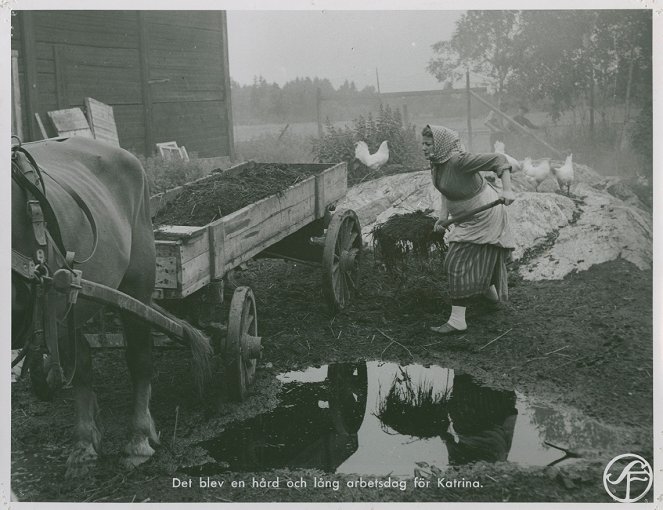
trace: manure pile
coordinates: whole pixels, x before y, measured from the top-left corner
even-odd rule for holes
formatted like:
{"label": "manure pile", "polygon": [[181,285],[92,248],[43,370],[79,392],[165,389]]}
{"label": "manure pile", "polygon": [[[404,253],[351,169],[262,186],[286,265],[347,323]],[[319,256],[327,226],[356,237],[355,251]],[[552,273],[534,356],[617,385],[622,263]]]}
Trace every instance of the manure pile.
{"label": "manure pile", "polygon": [[444,238],[443,234],[436,233],[432,230],[437,219],[429,215],[430,211],[419,211],[410,213],[393,215],[384,223],[375,227],[372,231],[375,252],[379,254],[388,267],[405,261],[408,255],[413,255],[417,258],[427,260],[433,252],[440,252],[445,249]]}
{"label": "manure pile", "polygon": [[262,163],[257,163],[253,166],[245,169],[241,173],[234,175],[222,172],[203,180],[185,185],[183,191],[160,211],[153,220],[155,226],[164,225],[203,226],[269,196],[279,194],[289,187],[321,171],[323,167],[314,166]]}

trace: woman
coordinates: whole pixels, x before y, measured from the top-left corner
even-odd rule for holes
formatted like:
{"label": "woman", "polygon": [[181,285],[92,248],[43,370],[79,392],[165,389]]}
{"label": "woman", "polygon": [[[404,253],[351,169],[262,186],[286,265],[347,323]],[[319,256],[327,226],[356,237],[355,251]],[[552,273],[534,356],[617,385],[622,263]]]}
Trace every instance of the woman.
{"label": "woman", "polygon": [[[497,205],[457,224],[448,237],[449,247],[444,266],[448,276],[448,282],[452,305],[451,315],[446,323],[430,329],[444,335],[455,334],[467,329],[465,313],[470,297],[483,296],[492,303],[508,300],[508,292],[506,262],[514,246],[505,205]],[[449,216],[456,216],[491,202],[499,198],[498,192],[481,176],[480,171],[493,171],[501,178],[503,187],[502,197],[507,206],[515,200],[510,181],[511,163],[501,154],[470,154],[466,152],[456,132],[445,127],[428,125],[422,131],[424,156],[430,161],[434,186],[442,193],[440,217],[435,226],[435,231],[444,232],[442,224]]]}

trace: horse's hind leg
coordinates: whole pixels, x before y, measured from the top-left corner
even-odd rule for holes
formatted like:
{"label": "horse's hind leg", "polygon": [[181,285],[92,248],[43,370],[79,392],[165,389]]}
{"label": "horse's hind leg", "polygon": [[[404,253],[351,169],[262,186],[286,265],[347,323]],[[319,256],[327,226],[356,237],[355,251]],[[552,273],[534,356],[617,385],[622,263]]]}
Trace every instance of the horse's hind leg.
{"label": "horse's hind leg", "polygon": [[76,416],[76,422],[74,434],[74,445],[67,462],[66,478],[77,478],[86,475],[95,464],[100,451],[101,433],[98,426],[98,408],[96,396],[92,389],[92,368],[90,348],[87,342],[82,335],[77,335],[76,350],[76,370],[73,381]]}
{"label": "horse's hind leg", "polygon": [[131,438],[124,450],[125,455],[123,462],[127,468],[135,467],[146,461],[154,454],[154,450],[150,444],[157,445],[159,440],[149,408],[151,393],[152,357],[152,339],[150,333],[150,326],[140,321],[135,320],[125,315],[123,321],[126,343],[126,357],[133,385],[134,408],[133,412]]}

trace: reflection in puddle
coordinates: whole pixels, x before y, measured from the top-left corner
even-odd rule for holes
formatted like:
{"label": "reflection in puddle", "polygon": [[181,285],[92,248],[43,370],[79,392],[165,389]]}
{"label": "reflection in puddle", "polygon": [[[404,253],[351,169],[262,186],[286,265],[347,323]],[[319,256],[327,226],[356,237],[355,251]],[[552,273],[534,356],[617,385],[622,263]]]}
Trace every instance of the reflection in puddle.
{"label": "reflection in puddle", "polygon": [[[584,430],[585,448],[601,443],[611,434],[599,426],[585,427],[574,422],[570,416],[548,408],[531,405],[512,390],[500,390],[479,385],[470,375],[442,367],[373,362],[361,362],[356,364],[340,363],[277,376],[285,384],[280,394],[281,404],[272,411],[241,422],[232,423],[216,438],[200,443],[217,462],[185,469],[191,475],[207,475],[218,473],[224,464],[231,471],[258,471],[281,468],[315,468],[327,472],[379,475],[412,476],[416,463],[426,462],[440,468],[480,461],[507,461],[525,465],[546,465],[559,460],[564,454],[543,444],[545,440],[566,446],[574,430]],[[549,423],[554,429],[549,437],[547,429]]]}

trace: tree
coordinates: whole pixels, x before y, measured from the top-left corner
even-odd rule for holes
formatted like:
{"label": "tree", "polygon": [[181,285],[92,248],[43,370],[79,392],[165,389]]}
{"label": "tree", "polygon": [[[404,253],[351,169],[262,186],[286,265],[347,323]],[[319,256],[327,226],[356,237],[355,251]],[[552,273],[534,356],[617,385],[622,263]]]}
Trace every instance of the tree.
{"label": "tree", "polygon": [[468,69],[491,78],[495,84],[498,108],[501,104],[506,85],[517,63],[516,52],[519,27],[519,11],[468,11],[457,21],[455,30],[450,41],[440,41],[432,46],[435,55],[428,63],[427,70],[441,82],[457,79],[458,75]]}
{"label": "tree", "polygon": [[599,111],[603,121],[607,122],[610,109],[618,104],[625,106],[627,113],[635,96],[642,105],[651,94],[651,12],[642,10],[596,11],[527,11],[522,12],[518,52],[520,57],[509,86],[510,92],[535,100],[548,100],[553,118],[581,103],[587,104],[591,111]]}

